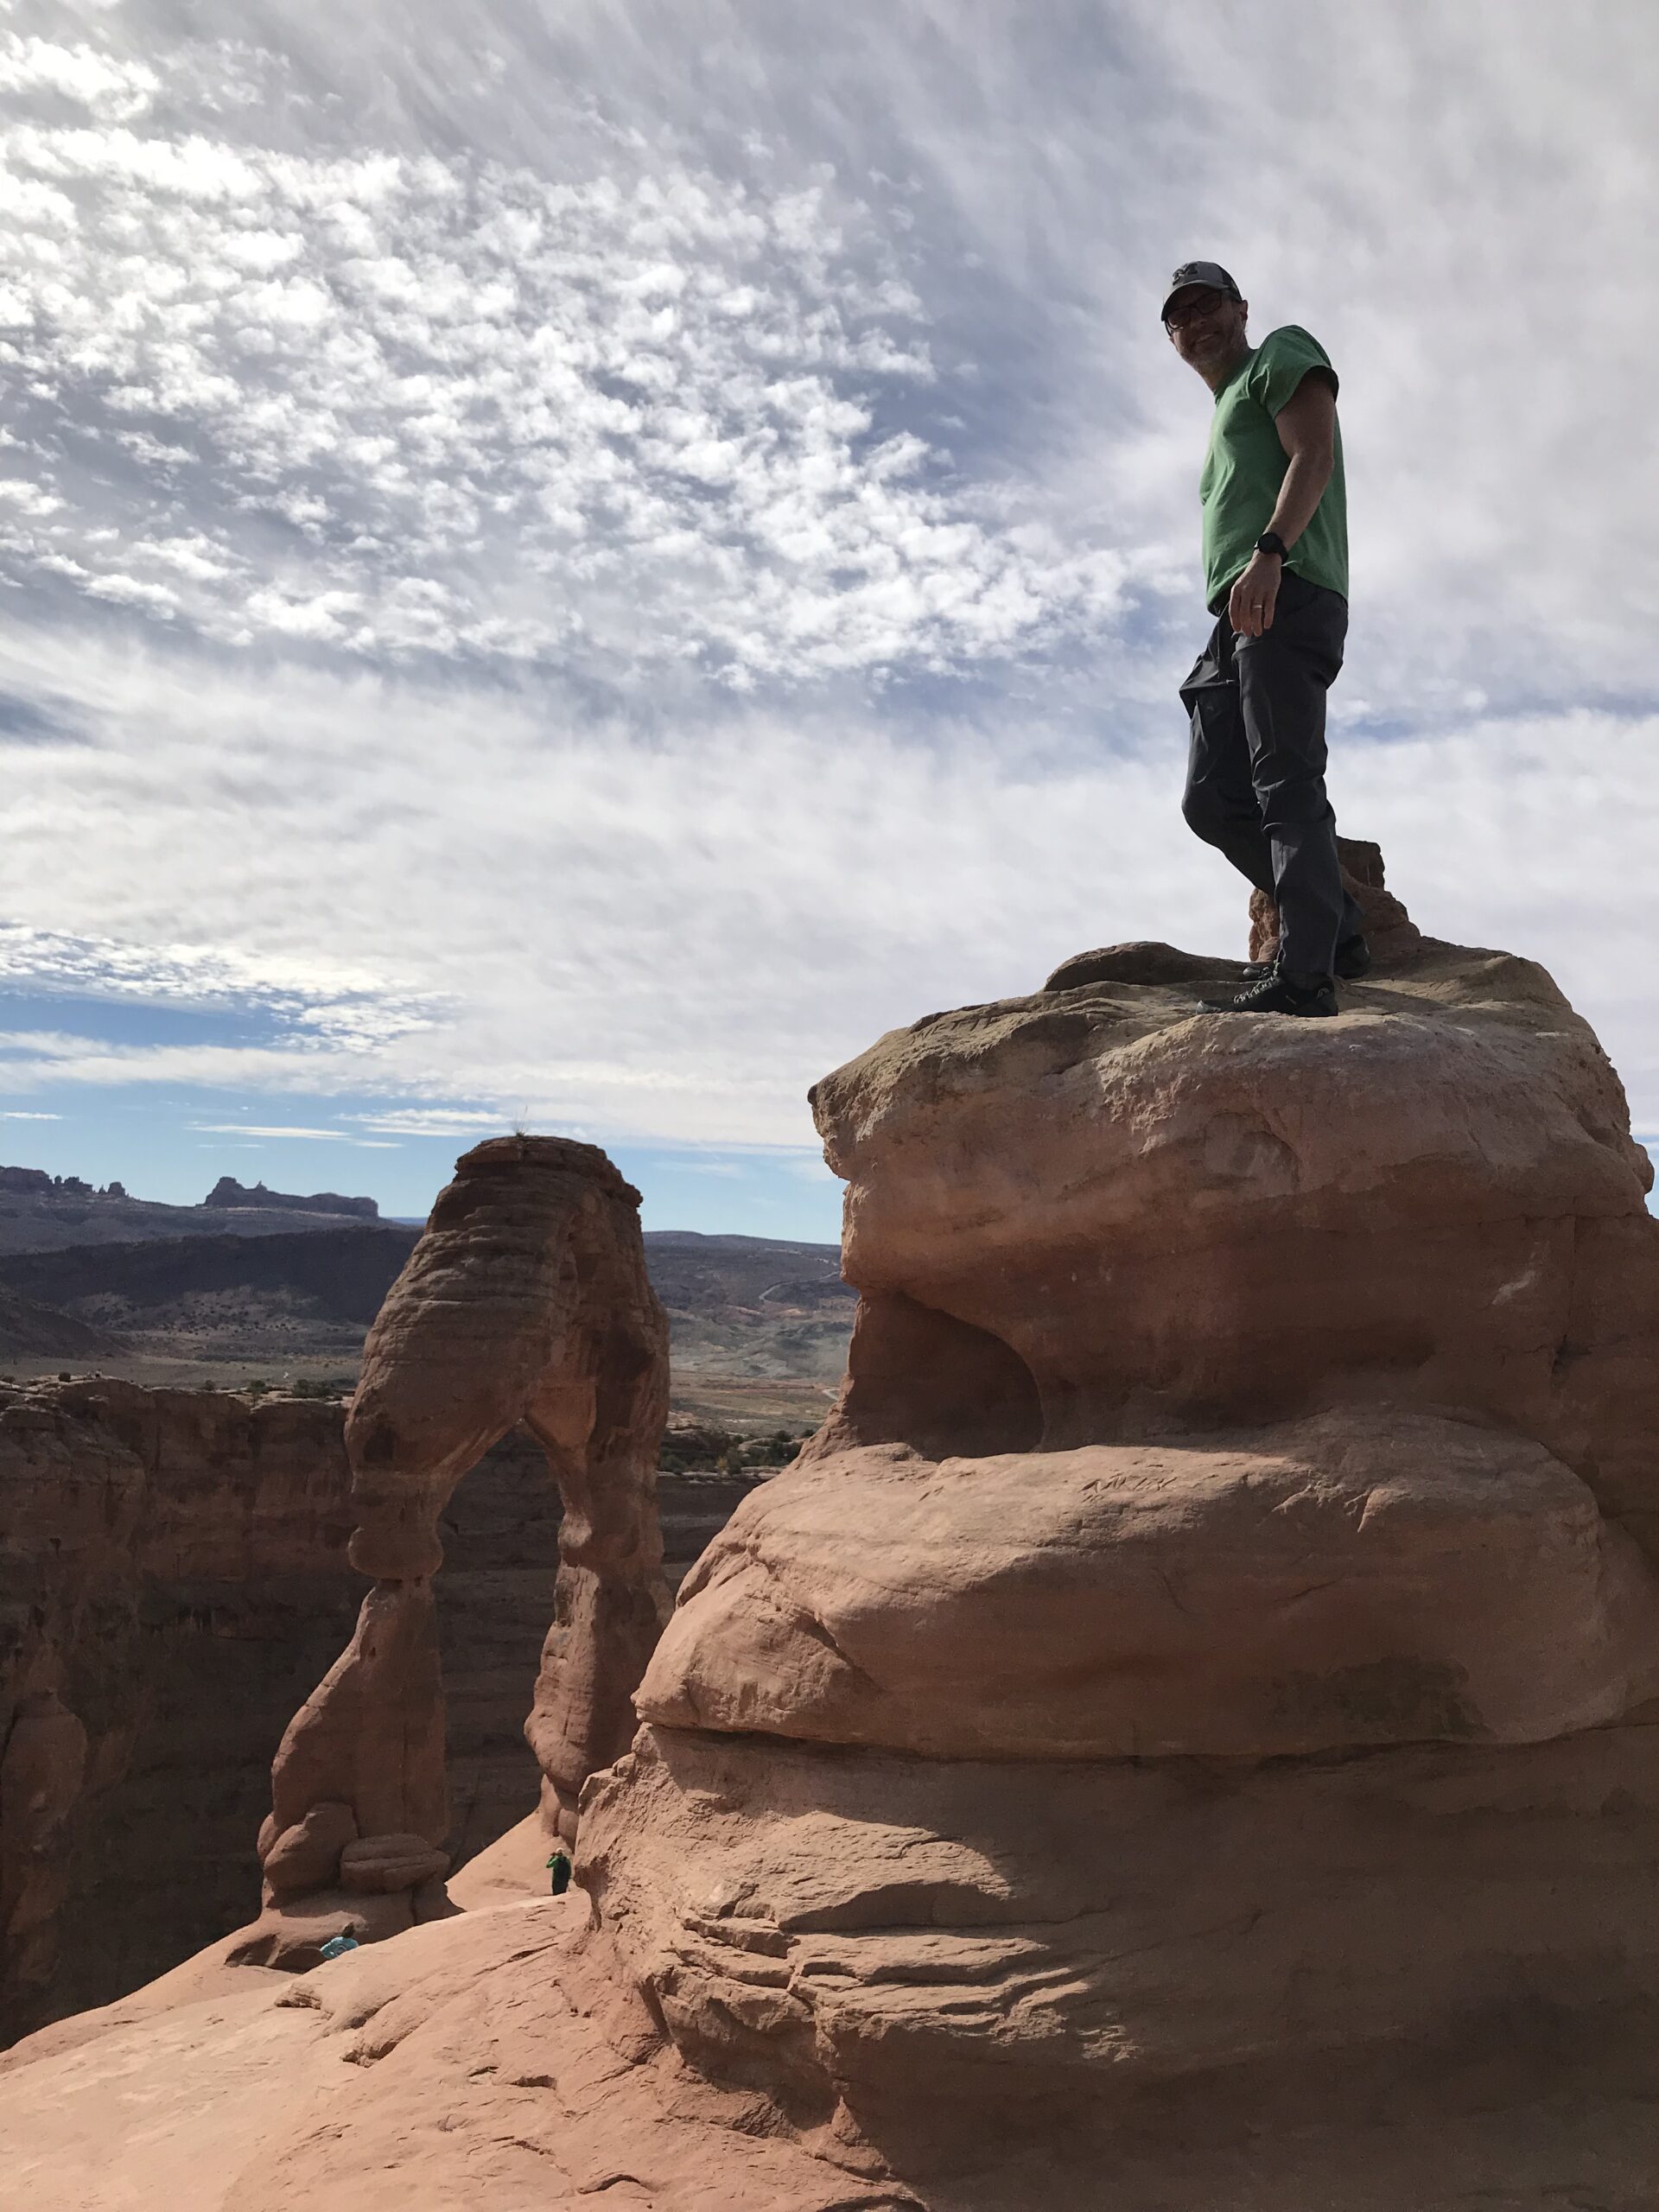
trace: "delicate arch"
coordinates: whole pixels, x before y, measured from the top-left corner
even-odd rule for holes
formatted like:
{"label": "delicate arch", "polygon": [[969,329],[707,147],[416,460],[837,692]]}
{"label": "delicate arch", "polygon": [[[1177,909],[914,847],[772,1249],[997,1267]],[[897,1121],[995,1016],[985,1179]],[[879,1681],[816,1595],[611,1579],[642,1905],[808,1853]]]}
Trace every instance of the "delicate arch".
{"label": "delicate arch", "polygon": [[438,1519],[463,1473],[521,1421],[543,1446],[563,1506],[553,1614],[525,1733],[543,1772],[543,1817],[550,1834],[573,1841],[582,1783],[626,1751],[633,1728],[632,1698],[668,1612],[654,1478],[668,1393],[667,1323],[646,1278],[635,1192],[599,1148],[557,1138],[514,1137],[490,1141],[465,1155],[372,1329],[345,1431],[358,1519],[349,1557],[372,1580],[351,1644],[287,1729],[273,1764],[273,1810],[259,1837],[267,1904],[258,1933],[240,1955],[301,1961],[333,1913],[372,1937],[446,1910],[444,1714],[431,1580],[442,1564]]}

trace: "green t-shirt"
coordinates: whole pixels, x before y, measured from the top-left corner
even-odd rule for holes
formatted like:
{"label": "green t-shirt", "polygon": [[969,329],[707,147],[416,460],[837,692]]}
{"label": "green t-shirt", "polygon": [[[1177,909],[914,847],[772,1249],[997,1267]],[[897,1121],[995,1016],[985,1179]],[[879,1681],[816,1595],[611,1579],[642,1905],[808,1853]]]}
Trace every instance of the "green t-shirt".
{"label": "green t-shirt", "polygon": [[[1217,394],[1210,439],[1200,480],[1206,604],[1213,610],[1252,557],[1255,541],[1268,527],[1289,461],[1277,435],[1276,419],[1312,368],[1325,372],[1335,387],[1336,375],[1324,350],[1306,330],[1288,325],[1268,334]],[[1345,492],[1340,429],[1337,427],[1333,472],[1307,528],[1292,548],[1285,566],[1310,582],[1349,594]]]}

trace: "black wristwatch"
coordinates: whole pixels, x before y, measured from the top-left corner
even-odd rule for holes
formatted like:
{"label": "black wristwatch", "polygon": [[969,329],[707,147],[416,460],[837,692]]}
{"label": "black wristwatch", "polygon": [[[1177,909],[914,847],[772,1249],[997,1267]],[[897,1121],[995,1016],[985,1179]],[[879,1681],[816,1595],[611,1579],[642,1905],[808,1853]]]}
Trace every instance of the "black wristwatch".
{"label": "black wristwatch", "polygon": [[1281,537],[1275,532],[1270,530],[1262,533],[1255,542],[1255,550],[1259,552],[1276,556],[1283,563],[1287,558],[1287,550]]}

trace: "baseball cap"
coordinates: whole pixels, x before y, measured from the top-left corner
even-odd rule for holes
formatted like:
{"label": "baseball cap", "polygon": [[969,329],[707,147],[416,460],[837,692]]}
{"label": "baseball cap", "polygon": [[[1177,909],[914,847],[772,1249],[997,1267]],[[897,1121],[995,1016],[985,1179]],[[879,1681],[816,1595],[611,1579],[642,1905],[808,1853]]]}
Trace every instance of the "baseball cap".
{"label": "baseball cap", "polygon": [[1191,261],[1179,265],[1171,276],[1169,291],[1164,302],[1161,315],[1166,316],[1169,306],[1179,290],[1192,285],[1206,286],[1219,291],[1230,299],[1237,301],[1243,298],[1233,278],[1220,264],[1206,261]]}

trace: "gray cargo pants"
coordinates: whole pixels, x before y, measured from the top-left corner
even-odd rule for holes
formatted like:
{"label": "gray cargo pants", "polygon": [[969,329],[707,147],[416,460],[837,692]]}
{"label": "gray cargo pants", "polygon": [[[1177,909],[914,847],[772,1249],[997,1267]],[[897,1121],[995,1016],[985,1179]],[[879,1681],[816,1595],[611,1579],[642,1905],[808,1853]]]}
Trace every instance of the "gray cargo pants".
{"label": "gray cargo pants", "polygon": [[1281,923],[1281,964],[1294,974],[1329,975],[1337,944],[1363,928],[1361,909],[1342,888],[1332,810],[1325,788],[1326,691],[1341,667],[1349,610],[1342,595],[1285,571],[1272,626],[1259,639],[1234,636],[1224,607],[1209,641],[1179,691],[1191,719],[1191,747],[1183,813],[1192,831],[1221,851],[1253,885],[1276,900]]}

